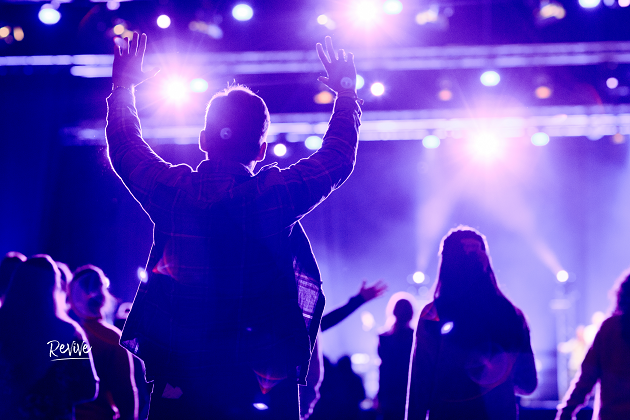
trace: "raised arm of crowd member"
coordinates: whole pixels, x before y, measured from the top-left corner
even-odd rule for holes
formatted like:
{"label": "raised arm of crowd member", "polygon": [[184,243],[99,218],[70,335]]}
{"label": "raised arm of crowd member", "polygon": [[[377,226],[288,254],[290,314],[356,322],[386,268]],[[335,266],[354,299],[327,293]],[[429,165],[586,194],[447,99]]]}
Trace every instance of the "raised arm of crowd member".
{"label": "raised arm of crowd member", "polygon": [[[259,201],[280,200],[282,222],[284,226],[290,226],[310,211],[346,180],[351,173],[355,163],[360,121],[360,110],[355,86],[356,74],[353,54],[339,50],[339,55],[334,51],[331,38],[326,36],[327,56],[320,43],[316,49],[329,76],[317,79],[338,93],[334,108],[335,124],[331,123],[323,139],[322,147],[307,159],[303,159],[286,170],[281,170],[275,165],[264,168],[265,174],[256,185]],[[164,206],[164,200],[171,196],[164,192],[158,193],[163,189],[177,189],[193,197],[198,197],[200,185],[189,178],[194,169],[186,165],[171,165],[155,154],[143,139],[135,105],[134,88],[155,75],[158,71],[142,72],[142,63],[147,41],[146,35],[142,34],[138,43],[136,35],[122,51],[116,46],[113,68],[113,91],[108,100],[108,110],[106,134],[110,159],[113,167],[130,191],[154,221],[158,218],[170,219],[164,209],[170,214],[170,206]],[[206,117],[206,125],[200,134],[200,147],[211,161],[219,155],[230,155],[238,160],[252,173],[256,163],[264,159],[267,145],[265,141],[269,118],[266,106],[259,111],[267,114],[259,144],[251,153],[231,150],[223,144],[226,140],[237,136],[243,128],[236,112],[219,114],[212,112],[212,104],[222,102],[225,97],[235,90],[249,91],[238,86],[218,93],[212,98]]]}
{"label": "raised arm of crowd member", "polygon": [[386,283],[381,280],[379,280],[374,284],[366,288],[366,280],[363,280],[360,291],[355,296],[351,297],[346,304],[330,312],[322,317],[321,326],[322,333],[338,324],[350,315],[361,306],[373,299],[381,296],[386,292],[388,287]]}

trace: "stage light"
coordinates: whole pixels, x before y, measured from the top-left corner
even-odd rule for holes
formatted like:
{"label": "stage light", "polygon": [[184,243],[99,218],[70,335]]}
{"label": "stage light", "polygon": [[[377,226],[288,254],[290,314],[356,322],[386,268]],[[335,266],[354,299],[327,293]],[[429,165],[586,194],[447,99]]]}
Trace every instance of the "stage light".
{"label": "stage light", "polygon": [[531,141],[533,145],[538,146],[543,146],[548,144],[550,140],[549,136],[546,133],[542,132],[537,132],[531,136]]}
{"label": "stage light", "polygon": [[425,274],[419,271],[418,271],[413,274],[412,278],[414,282],[414,283],[419,284],[423,283],[425,279]]}
{"label": "stage light", "polygon": [[269,407],[265,404],[260,402],[258,403],[254,403],[253,405],[257,410],[262,411],[269,409],[267,408]]}
{"label": "stage light", "polygon": [[606,80],[606,84],[608,88],[613,89],[617,88],[619,84],[619,80],[613,77],[611,77]]}
{"label": "stage light", "polygon": [[356,89],[358,90],[362,88],[365,84],[365,82],[364,78],[360,75],[357,74],[356,79]]}
{"label": "stage light", "polygon": [[558,3],[554,2],[550,2],[541,7],[539,14],[540,18],[544,20],[545,19],[554,18],[559,19],[563,19],[566,15],[566,11],[562,5]]}
{"label": "stage light", "polygon": [[563,283],[569,280],[569,276],[568,272],[564,270],[560,270],[556,275],[558,282]]}
{"label": "stage light", "polygon": [[250,20],[253,16],[253,10],[249,5],[245,4],[237,4],[232,10],[232,14],[235,19],[241,21],[246,21]]}
{"label": "stage light", "polygon": [[433,135],[428,135],[423,138],[422,143],[425,148],[430,149],[434,149],[440,146],[440,140],[437,136]]}
{"label": "stage light", "polygon": [[160,15],[157,19],[157,24],[160,28],[164,29],[168,28],[171,24],[171,20],[169,16],[165,15]]}
{"label": "stage light", "polygon": [[190,83],[190,90],[194,92],[201,93],[206,92],[209,86],[209,85],[207,81],[201,78],[194,78]]}
{"label": "stage light", "polygon": [[619,6],[623,8],[630,6],[630,0],[619,0],[618,3]]}
{"label": "stage light", "polygon": [[485,86],[497,86],[500,81],[500,77],[498,73],[494,71],[486,71],[481,75],[480,79],[481,83]]}
{"label": "stage light", "polygon": [[120,2],[115,0],[109,0],[106,5],[108,10],[113,11],[118,10],[120,6]]}
{"label": "stage light", "polygon": [[145,269],[141,267],[140,266],[137,270],[137,276],[140,281],[144,283],[146,283],[148,279],[148,275]]}
{"label": "stage light", "polygon": [[113,31],[115,35],[121,35],[125,32],[126,28],[125,27],[123,24],[118,24],[114,26]]}
{"label": "stage light", "polygon": [[535,91],[535,96],[540,99],[547,99],[551,96],[552,92],[552,91],[549,87],[545,86],[539,86]]}
{"label": "stage light", "polygon": [[164,84],[164,89],[163,91],[168,100],[177,103],[182,103],[187,99],[188,95],[188,91],[187,84],[184,79],[178,77],[174,77],[167,80]]}
{"label": "stage light", "polygon": [[453,322],[449,321],[444,324],[443,325],[441,328],[441,334],[444,335],[445,335],[451,332],[453,328],[454,325]]}
{"label": "stage light", "polygon": [[59,22],[61,16],[59,11],[51,4],[46,4],[41,7],[38,16],[41,22],[48,25],[52,25]]}
{"label": "stage light", "polygon": [[5,38],[10,35],[11,31],[11,29],[9,26],[5,26],[5,27],[0,28],[0,39]]}
{"label": "stage light", "polygon": [[435,6],[431,6],[430,8],[417,14],[415,19],[417,24],[422,25],[429,23],[433,23],[438,21],[439,13],[439,9]]}
{"label": "stage light", "polygon": [[394,15],[395,14],[399,14],[401,13],[403,9],[403,5],[401,1],[399,0],[386,0],[384,4],[383,5],[383,9],[386,14]]}
{"label": "stage light", "polygon": [[448,89],[443,89],[438,92],[438,98],[442,101],[449,101],[452,99],[453,95],[452,91],[451,91]]}
{"label": "stage light", "polygon": [[24,38],[24,32],[22,28],[20,27],[15,27],[13,30],[13,36],[16,41],[22,41]]}
{"label": "stage light", "polygon": [[363,28],[369,28],[375,24],[378,20],[380,11],[376,1],[364,0],[362,1],[356,1],[351,5],[350,10],[350,14],[351,18],[355,21],[355,23]]}
{"label": "stage light", "polygon": [[310,150],[317,150],[321,147],[323,140],[319,136],[315,136],[313,135],[314,136],[309,136],[305,141],[305,146]]}
{"label": "stage light", "polygon": [[333,102],[334,98],[331,92],[327,91],[322,91],[315,95],[313,99],[315,103],[320,104],[329,104]]}
{"label": "stage light", "polygon": [[383,83],[377,82],[373,84],[372,84],[370,89],[372,94],[375,96],[381,96],[384,94],[385,90]]}
{"label": "stage light", "polygon": [[274,154],[279,157],[282,157],[286,155],[287,151],[287,147],[283,144],[279,143],[281,144],[276,144],[273,149]]}
{"label": "stage light", "polygon": [[474,159],[480,161],[488,163],[502,157],[504,153],[504,141],[492,132],[482,132],[472,136],[469,143],[469,149]]}
{"label": "stage light", "polygon": [[579,4],[584,8],[592,8],[596,7],[600,4],[601,0],[579,0]]}
{"label": "stage light", "polygon": [[322,14],[317,17],[317,20],[318,24],[322,25],[326,25],[327,22],[328,24],[329,19],[326,15]]}

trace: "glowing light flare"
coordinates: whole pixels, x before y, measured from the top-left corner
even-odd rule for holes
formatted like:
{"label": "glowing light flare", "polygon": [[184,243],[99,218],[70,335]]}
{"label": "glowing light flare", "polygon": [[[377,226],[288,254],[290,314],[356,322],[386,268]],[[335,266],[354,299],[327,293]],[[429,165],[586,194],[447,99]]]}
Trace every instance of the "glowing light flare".
{"label": "glowing light flare", "polygon": [[318,136],[310,136],[306,138],[305,142],[305,146],[310,150],[317,150],[321,147],[323,140]]}
{"label": "glowing light flare", "polygon": [[586,8],[588,9],[597,7],[601,2],[601,0],[579,0],[579,3],[581,7]]}
{"label": "glowing light flare", "polygon": [[265,404],[261,402],[258,402],[253,404],[254,408],[255,408],[260,411],[268,410],[269,407]]}
{"label": "glowing light flare", "polygon": [[5,38],[10,35],[11,31],[11,29],[9,26],[5,26],[5,27],[0,28],[0,39]]}
{"label": "glowing light flare", "polygon": [[542,7],[539,12],[539,15],[542,19],[555,18],[559,20],[564,18],[566,15],[566,11],[562,5],[558,3],[552,2]]}
{"label": "glowing light flare", "polygon": [[168,28],[171,24],[171,20],[169,16],[165,15],[160,15],[157,19],[157,24],[160,28],[164,29]]}
{"label": "glowing light flare", "polygon": [[568,281],[569,277],[569,276],[568,272],[564,270],[559,270],[556,275],[556,279],[561,283]]}
{"label": "glowing light flare", "polygon": [[496,134],[489,132],[482,132],[484,133],[479,133],[472,136],[468,144],[470,153],[475,160],[487,163],[497,160],[503,157],[505,152],[505,140],[500,138]]}
{"label": "glowing light flare", "polygon": [[380,15],[380,10],[377,2],[368,0],[361,1],[356,1],[351,4],[349,11],[350,18],[354,21],[357,26],[368,29],[375,25],[379,21]]}
{"label": "glowing light flare", "polygon": [[146,283],[148,279],[148,275],[146,271],[143,267],[138,267],[137,272],[137,276],[140,281],[144,283]]}
{"label": "glowing light flare", "polygon": [[164,84],[163,92],[167,99],[178,104],[185,102],[188,98],[188,85],[184,79],[179,77],[174,77],[167,80]]}
{"label": "glowing light flare", "polygon": [[438,99],[440,99],[442,101],[449,101],[452,99],[453,95],[452,91],[451,91],[448,89],[443,89],[438,92]]}
{"label": "glowing light flare", "polygon": [[383,5],[383,11],[387,14],[392,15],[399,14],[401,13],[403,9],[403,5],[401,1],[399,0],[386,0],[384,4]]}
{"label": "glowing light flare", "polygon": [[362,88],[365,84],[365,80],[362,76],[357,74],[356,79],[356,89],[358,90]]}
{"label": "glowing light flare", "polygon": [[612,142],[615,144],[623,144],[625,141],[625,137],[624,135],[620,133],[616,133],[612,138]]}
{"label": "glowing light flare", "polygon": [[329,104],[333,102],[334,98],[331,92],[327,91],[322,91],[315,95],[313,99],[315,103],[320,104]]}
{"label": "glowing light flare", "polygon": [[[434,149],[440,146],[440,138],[434,135],[428,135],[423,138],[422,143],[425,148],[430,149]],[[419,273],[417,273],[415,274],[414,275],[414,282],[415,280],[415,275]],[[424,274],[420,273],[421,274],[424,276]]]}
{"label": "glowing light flare", "polygon": [[613,89],[617,88],[619,84],[619,80],[614,77],[611,77],[606,80],[606,84],[608,88]]}
{"label": "glowing light flare", "polygon": [[481,75],[480,80],[483,85],[489,87],[498,85],[500,81],[500,76],[497,72],[493,71],[486,71]]}
{"label": "glowing light flare", "polygon": [[549,136],[546,133],[542,132],[537,132],[531,136],[531,141],[533,145],[538,146],[543,146],[548,144],[550,140]]}
{"label": "glowing light flare", "polygon": [[250,20],[253,16],[253,11],[252,7],[247,4],[239,4],[235,6],[232,10],[232,15],[236,20],[241,21],[246,21]]}
{"label": "glowing light flare", "polygon": [[205,92],[208,90],[209,86],[208,82],[204,79],[200,78],[194,78],[190,83],[190,89],[192,92],[201,93]]}
{"label": "glowing light flare", "polygon": [[385,90],[385,88],[383,84],[379,82],[375,82],[377,83],[372,84],[370,89],[371,93],[375,96],[381,96],[384,94]]}
{"label": "glowing light flare", "polygon": [[126,29],[124,25],[122,24],[118,24],[114,26],[113,30],[114,34],[119,35],[119,36],[123,34],[124,33]]}
{"label": "glowing light flare", "polygon": [[50,4],[46,4],[41,7],[38,16],[41,22],[47,25],[52,25],[58,23],[61,17],[60,12]]}
{"label": "glowing light flare", "polygon": [[419,271],[418,271],[413,274],[412,278],[415,284],[420,284],[424,282],[426,277],[424,273]]}
{"label": "glowing light flare", "polygon": [[449,322],[444,323],[442,327],[441,328],[441,334],[444,335],[445,335],[451,332],[453,328],[454,325],[453,322],[449,321]]}
{"label": "glowing light flare", "polygon": [[317,17],[317,23],[321,25],[325,25],[329,22],[329,18],[326,15],[322,14]]}
{"label": "glowing light flare", "polygon": [[536,88],[535,92],[535,96],[540,99],[547,99],[551,96],[552,92],[551,88],[550,88],[546,86],[540,86]]}
{"label": "glowing light flare", "polygon": [[282,157],[286,155],[287,153],[287,147],[283,144],[279,143],[281,144],[276,144],[273,149],[274,154],[279,157]]}
{"label": "glowing light flare", "polygon": [[362,327],[364,331],[370,331],[375,325],[375,319],[371,312],[367,311],[363,311],[361,314]]}

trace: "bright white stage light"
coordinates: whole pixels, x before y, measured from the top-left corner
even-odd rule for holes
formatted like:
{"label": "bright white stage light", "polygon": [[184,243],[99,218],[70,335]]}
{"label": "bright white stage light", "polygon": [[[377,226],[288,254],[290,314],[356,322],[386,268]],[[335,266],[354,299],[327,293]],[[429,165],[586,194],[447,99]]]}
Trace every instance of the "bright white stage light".
{"label": "bright white stage light", "polygon": [[440,140],[437,136],[433,135],[428,135],[423,138],[422,143],[425,148],[430,149],[434,149],[440,146]]}
{"label": "bright white stage light", "polygon": [[538,146],[543,146],[548,144],[550,140],[549,136],[546,133],[542,132],[537,132],[531,136],[531,141],[533,145]]}
{"label": "bright white stage light", "polygon": [[473,135],[469,142],[469,149],[474,159],[480,161],[488,163],[498,159],[502,157],[504,153],[504,148],[505,146],[504,141],[493,133],[489,132],[485,132]]}
{"label": "bright white stage light", "polygon": [[414,282],[414,283],[419,284],[423,283],[425,280],[425,274],[419,271],[418,271],[413,274],[412,278]]}
{"label": "bright white stage light", "polygon": [[441,329],[441,334],[444,335],[450,333],[452,330],[454,325],[452,321],[451,323],[450,321],[444,324]]}
{"label": "bright white stage light", "polygon": [[317,20],[318,24],[322,25],[326,25],[327,22],[328,24],[329,19],[326,15],[322,14],[317,17]]}
{"label": "bright white stage light", "polygon": [[601,0],[579,0],[579,4],[584,8],[592,8],[596,7],[600,4]]}
{"label": "bright white stage light", "polygon": [[137,274],[138,278],[141,282],[146,283],[148,279],[148,275],[145,269],[141,267],[140,266],[137,270]]}
{"label": "bright white stage light", "polygon": [[178,103],[182,103],[187,99],[188,95],[188,85],[185,80],[179,77],[173,77],[165,82],[164,87],[164,93],[167,98],[171,101]]}
{"label": "bright white stage light", "polygon": [[355,1],[351,6],[349,12],[350,16],[358,25],[366,28],[370,27],[377,22],[379,18],[380,10],[378,5],[375,1],[367,0],[360,1]]}
{"label": "bright white stage light", "polygon": [[395,14],[399,14],[401,13],[403,9],[403,5],[401,1],[399,0],[386,0],[384,4],[383,5],[383,9],[386,14],[394,15]]}
{"label": "bright white stage light", "polygon": [[617,88],[619,84],[619,80],[614,77],[611,77],[606,80],[606,84],[608,88],[613,89]]}
{"label": "bright white stage light", "polygon": [[190,90],[194,92],[201,93],[207,91],[209,85],[207,81],[201,78],[194,78],[190,83]]}
{"label": "bright white stage light", "polygon": [[287,147],[283,144],[279,143],[281,144],[276,144],[273,149],[274,154],[279,157],[285,156],[287,152]]}
{"label": "bright white stage light", "polygon": [[375,96],[380,96],[384,94],[385,90],[385,88],[383,84],[379,82],[375,82],[377,83],[372,84],[371,89],[370,87],[371,93]]}
{"label": "bright white stage light", "polygon": [[257,410],[262,411],[267,410],[268,408],[268,406],[266,404],[262,403],[254,403],[253,405]]}
{"label": "bright white stage light", "polygon": [[496,86],[500,81],[500,76],[497,72],[493,71],[486,71],[481,75],[480,80],[483,85],[488,86]]}
{"label": "bright white stage light", "polygon": [[569,275],[567,271],[563,270],[560,270],[556,275],[557,280],[562,283],[563,283],[569,280]]}
{"label": "bright white stage light", "polygon": [[160,28],[164,29],[168,28],[171,24],[171,20],[169,16],[165,15],[160,15],[157,19],[157,24]]}
{"label": "bright white stage light", "polygon": [[58,23],[61,17],[60,12],[56,9],[50,4],[43,5],[38,14],[40,21],[48,25],[52,25]]}
{"label": "bright white stage light", "polygon": [[246,21],[250,20],[253,16],[253,10],[249,5],[245,4],[237,4],[232,10],[232,14],[235,19],[241,21]]}
{"label": "bright white stage light", "polygon": [[305,141],[305,146],[310,150],[317,150],[321,147],[322,143],[322,138],[321,138],[317,136],[309,136]]}

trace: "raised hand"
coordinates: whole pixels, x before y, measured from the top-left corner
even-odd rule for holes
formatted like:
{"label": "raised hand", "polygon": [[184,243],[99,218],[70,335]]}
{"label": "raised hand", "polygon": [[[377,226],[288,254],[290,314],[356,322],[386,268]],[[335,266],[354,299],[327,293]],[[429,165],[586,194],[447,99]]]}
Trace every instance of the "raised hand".
{"label": "raised hand", "polygon": [[138,33],[134,33],[131,40],[125,38],[123,48],[117,45],[115,47],[112,76],[114,87],[121,86],[126,87],[130,89],[140,84],[144,81],[156,75],[159,69],[153,69],[146,72],[142,70],[144,54],[146,49],[147,35],[143,33],[140,37]]}
{"label": "raised hand", "polygon": [[354,62],[354,57],[352,53],[345,53],[344,49],[339,49],[337,54],[334,50],[331,37],[327,36],[325,40],[327,55],[321,43],[316,44],[317,53],[327,73],[327,77],[321,76],[317,79],[336,93],[347,92],[353,92],[356,96],[356,70]]}
{"label": "raised hand", "polygon": [[387,291],[388,285],[382,280],[378,280],[376,283],[369,287],[366,287],[366,280],[363,280],[359,294],[364,298],[365,302],[367,302],[373,299],[381,296]]}

